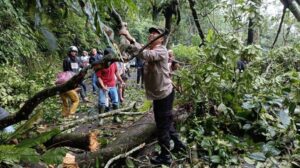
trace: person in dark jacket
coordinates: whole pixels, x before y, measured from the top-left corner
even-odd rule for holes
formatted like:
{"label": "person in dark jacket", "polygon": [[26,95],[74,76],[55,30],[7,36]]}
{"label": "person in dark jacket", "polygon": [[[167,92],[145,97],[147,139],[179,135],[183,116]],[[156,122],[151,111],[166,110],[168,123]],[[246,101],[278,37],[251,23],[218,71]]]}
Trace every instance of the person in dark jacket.
{"label": "person in dark jacket", "polygon": [[[89,62],[92,66],[92,62],[93,64],[96,60],[97,61],[101,60],[103,56],[100,52],[98,53],[96,48],[93,48],[91,51],[91,55],[89,61]],[[93,94],[97,94],[98,87],[97,86],[97,82],[98,80],[95,72],[93,72],[92,75],[92,82]]]}
{"label": "person in dark jacket", "polygon": [[[62,100],[63,105],[62,109],[62,113],[63,117],[69,118],[73,118],[75,117],[75,113],[79,104],[79,98],[77,93],[77,89],[73,89],[63,93],[60,93],[60,96]],[[78,49],[74,46],[69,47],[68,56],[64,59],[63,64],[63,69],[64,73],[66,71],[78,72],[80,67],[80,63],[79,58],[77,58]]]}
{"label": "person in dark jacket", "polygon": [[136,64],[137,74],[137,82],[138,86],[141,80],[141,88],[143,88],[144,75],[143,72],[144,61],[140,58],[136,58],[136,62],[135,66]]}
{"label": "person in dark jacket", "polygon": [[[79,72],[82,67],[83,69],[83,64],[79,57],[77,57],[78,50],[76,46],[71,46],[69,49],[68,56],[64,59],[63,64],[63,71],[71,71],[75,73]],[[79,85],[80,85],[80,96],[83,101],[84,102],[88,102],[87,98],[86,97],[86,91],[87,89],[85,84],[84,81],[81,81]]]}
{"label": "person in dark jacket", "polygon": [[237,70],[238,68],[239,72],[243,72],[246,68],[247,64],[247,61],[243,60],[239,60],[237,63]]}

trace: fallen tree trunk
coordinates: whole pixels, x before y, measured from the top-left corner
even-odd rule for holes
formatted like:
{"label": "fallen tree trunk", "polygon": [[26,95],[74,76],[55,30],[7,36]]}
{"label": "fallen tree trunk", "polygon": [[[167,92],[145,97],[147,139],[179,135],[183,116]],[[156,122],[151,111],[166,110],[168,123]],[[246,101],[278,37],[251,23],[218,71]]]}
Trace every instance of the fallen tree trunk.
{"label": "fallen tree trunk", "polygon": [[66,147],[71,147],[81,149],[88,151],[94,152],[99,149],[99,144],[97,139],[98,133],[99,132],[92,132],[88,134],[61,134],[54,137],[50,140],[45,143],[44,145],[48,148],[60,147],[62,146]]}
{"label": "fallen tree trunk", "polygon": [[[89,153],[78,155],[76,157],[76,162],[82,167],[87,167],[95,165],[96,160],[100,161],[102,167],[109,159],[118,155],[122,153],[126,153],[129,150],[145,142],[148,142],[155,138],[156,126],[155,124],[153,112],[148,112],[136,122],[129,127],[128,127],[126,131],[118,136],[115,141],[114,141],[104,148],[94,153]],[[181,122],[185,120],[189,115],[185,109],[174,110],[174,118],[176,122]]]}

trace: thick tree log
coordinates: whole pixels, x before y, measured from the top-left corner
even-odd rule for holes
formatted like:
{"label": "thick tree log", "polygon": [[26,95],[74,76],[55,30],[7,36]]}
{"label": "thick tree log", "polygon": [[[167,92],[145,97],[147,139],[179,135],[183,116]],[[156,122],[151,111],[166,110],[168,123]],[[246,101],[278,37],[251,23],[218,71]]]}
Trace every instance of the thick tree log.
{"label": "thick tree log", "polygon": [[[118,136],[115,141],[114,141],[104,148],[94,153],[89,153],[81,155],[76,155],[76,162],[79,163],[80,167],[89,167],[86,165],[93,165],[97,159],[100,159],[100,163],[103,163],[103,167],[105,162],[111,158],[116,156],[122,153],[126,153],[126,152],[142,143],[151,141],[155,136],[156,127],[154,119],[153,112],[148,112],[131,126],[126,129],[128,130]],[[183,121],[189,116],[185,109],[174,110],[174,118],[176,122]]]}
{"label": "thick tree log", "polygon": [[99,132],[92,132],[88,134],[61,134],[54,137],[50,140],[45,143],[44,145],[48,148],[59,147],[64,146],[76,148],[81,149],[88,151],[94,152],[99,149],[99,144],[97,139],[98,133]]}

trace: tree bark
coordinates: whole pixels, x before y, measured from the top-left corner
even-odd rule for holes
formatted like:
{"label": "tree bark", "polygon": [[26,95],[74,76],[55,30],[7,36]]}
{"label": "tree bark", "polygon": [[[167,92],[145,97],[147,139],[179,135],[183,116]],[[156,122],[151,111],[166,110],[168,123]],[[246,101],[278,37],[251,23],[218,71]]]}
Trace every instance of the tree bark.
{"label": "tree bark", "polygon": [[249,18],[248,31],[247,45],[249,45],[253,44],[254,40],[254,30],[253,26],[254,28],[254,23],[252,18]]}
{"label": "tree bark", "polygon": [[[154,119],[153,112],[148,112],[136,122],[127,129],[127,131],[117,137],[116,140],[104,148],[94,153],[89,153],[82,155],[76,155],[76,162],[79,163],[80,167],[83,167],[87,165],[93,165],[97,159],[100,159],[101,166],[104,166],[105,162],[111,158],[116,156],[121,153],[125,153],[129,150],[145,142],[148,142],[155,138],[154,134],[156,130],[156,127]],[[189,115],[184,108],[174,111],[174,120],[177,122],[184,121]]]}
{"label": "tree bark", "polygon": [[[170,32],[171,32],[172,20],[172,14],[171,7],[169,6],[164,10],[165,24],[165,29]],[[163,45],[167,45],[169,41],[170,37],[170,35],[168,35],[165,39],[163,43],[165,44]]]}
{"label": "tree bark", "polygon": [[165,6],[163,12],[165,19],[165,28],[169,33],[165,38],[163,44],[167,46],[168,49],[169,47],[169,40],[170,42],[172,31],[173,33],[172,26],[172,16],[175,15],[177,19],[176,24],[177,25],[179,25],[181,18],[180,18],[179,1],[177,0],[172,0],[169,4],[165,4]]}
{"label": "tree bark", "polygon": [[299,8],[300,4],[300,0],[294,1],[296,0],[281,0],[281,1],[285,7],[286,5],[288,9],[289,7],[289,9],[293,14],[297,20],[298,21],[300,21],[300,10]]}
{"label": "tree bark", "polygon": [[81,149],[84,150],[93,152],[97,150],[98,150],[99,146],[98,140],[97,139],[98,133],[94,132],[92,132],[88,134],[61,134],[54,137],[50,140],[45,143],[44,145],[48,148],[60,147],[64,146]]}
{"label": "tree bark", "polygon": [[153,22],[157,22],[158,20],[159,13],[162,11],[163,7],[162,6],[164,5],[160,6],[156,6],[158,5],[154,2],[152,3],[151,1],[152,10],[151,15],[152,13],[152,20]]}
{"label": "tree bark", "polygon": [[200,47],[205,44],[205,37],[200,25],[199,19],[197,13],[195,9],[195,0],[189,0],[190,10],[191,8],[193,19],[194,17],[194,21],[198,31],[198,33],[202,41],[199,46]]}

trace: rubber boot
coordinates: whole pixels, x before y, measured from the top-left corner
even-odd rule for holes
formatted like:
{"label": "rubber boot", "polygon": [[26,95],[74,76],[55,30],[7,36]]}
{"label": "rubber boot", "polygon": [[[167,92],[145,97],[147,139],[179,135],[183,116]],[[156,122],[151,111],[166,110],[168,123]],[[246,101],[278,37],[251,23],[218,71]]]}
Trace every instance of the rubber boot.
{"label": "rubber boot", "polygon": [[[113,118],[113,122],[116,123],[121,123],[121,119],[117,116],[114,116]],[[113,104],[112,106],[113,110],[114,110],[118,109],[118,105]]]}
{"label": "rubber boot", "polygon": [[[105,106],[99,106],[98,111],[99,114],[101,114],[105,112]],[[98,125],[101,126],[103,125],[104,121],[101,117],[100,119]]]}
{"label": "rubber boot", "polygon": [[98,109],[98,113],[101,114],[105,112],[106,111],[106,107],[104,106],[99,106]]}
{"label": "rubber boot", "polygon": [[176,141],[178,142],[174,141],[174,147],[171,151],[173,154],[178,153],[186,153],[187,147],[180,141]]}
{"label": "rubber boot", "polygon": [[161,147],[161,151],[160,155],[156,156],[158,157],[152,158],[151,157],[150,161],[152,164],[159,165],[163,164],[165,165],[169,165],[167,166],[171,165],[172,161],[172,160],[171,156],[169,152],[165,147]]}

